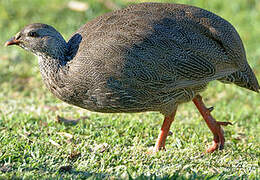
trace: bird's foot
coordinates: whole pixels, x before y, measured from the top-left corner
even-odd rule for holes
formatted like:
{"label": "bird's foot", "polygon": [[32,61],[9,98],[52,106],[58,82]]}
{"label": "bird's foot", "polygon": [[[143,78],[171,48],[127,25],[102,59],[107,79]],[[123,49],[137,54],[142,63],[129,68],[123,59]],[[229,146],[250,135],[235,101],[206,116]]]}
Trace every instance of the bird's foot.
{"label": "bird's foot", "polygon": [[222,150],[224,147],[225,140],[224,136],[224,132],[222,128],[220,127],[223,126],[231,125],[233,124],[229,122],[225,122],[217,121],[212,117],[211,112],[212,112],[214,108],[213,107],[207,108],[202,100],[202,98],[200,95],[196,95],[193,100],[194,103],[201,114],[207,125],[213,134],[214,136],[213,145],[205,152],[211,153],[218,149]]}
{"label": "bird's foot", "polygon": [[223,126],[232,125],[232,123],[231,122],[227,122],[215,121],[215,126],[213,128],[215,133],[213,133],[214,135],[213,145],[205,151],[208,153],[210,153],[214,152],[214,151],[219,149],[220,150],[224,149],[225,138],[224,137],[224,132],[222,128],[220,127]]}
{"label": "bird's foot", "polygon": [[165,145],[158,146],[158,144],[153,148],[153,152],[158,152],[164,150],[162,151],[166,151]]}
{"label": "bird's foot", "polygon": [[160,151],[166,151],[166,148],[165,147],[157,148],[156,146],[154,147],[150,147],[146,153],[147,154],[151,155],[155,154]]}

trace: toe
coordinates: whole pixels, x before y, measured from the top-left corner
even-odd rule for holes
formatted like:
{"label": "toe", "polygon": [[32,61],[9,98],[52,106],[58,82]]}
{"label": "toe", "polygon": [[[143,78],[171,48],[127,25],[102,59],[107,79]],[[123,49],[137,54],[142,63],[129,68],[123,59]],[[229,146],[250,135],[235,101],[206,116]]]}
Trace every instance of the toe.
{"label": "toe", "polygon": [[217,121],[217,124],[221,126],[222,124],[222,126],[233,125],[231,122],[225,122]]}

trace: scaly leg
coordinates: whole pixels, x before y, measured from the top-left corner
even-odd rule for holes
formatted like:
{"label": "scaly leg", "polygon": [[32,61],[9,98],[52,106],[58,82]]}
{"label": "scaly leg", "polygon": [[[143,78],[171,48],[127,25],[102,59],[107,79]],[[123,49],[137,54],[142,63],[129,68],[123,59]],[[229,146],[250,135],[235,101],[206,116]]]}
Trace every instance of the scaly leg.
{"label": "scaly leg", "polygon": [[203,117],[206,123],[213,134],[214,135],[213,144],[207,151],[209,153],[213,152],[219,148],[221,151],[224,147],[225,140],[224,136],[224,132],[222,128],[221,129],[221,125],[226,126],[230,124],[231,125],[233,124],[229,122],[219,122],[214,119],[211,115],[210,112],[214,109],[210,108],[207,108],[202,100],[202,98],[200,95],[196,95],[193,100],[194,103],[199,111]]}
{"label": "scaly leg", "polygon": [[165,116],[165,118],[163,124],[161,128],[161,131],[158,137],[157,142],[155,146],[155,151],[160,151],[158,150],[164,149],[165,151],[165,142],[168,135],[169,131],[171,125],[174,120],[175,115],[176,113],[177,107],[176,107],[173,112],[170,116]]}

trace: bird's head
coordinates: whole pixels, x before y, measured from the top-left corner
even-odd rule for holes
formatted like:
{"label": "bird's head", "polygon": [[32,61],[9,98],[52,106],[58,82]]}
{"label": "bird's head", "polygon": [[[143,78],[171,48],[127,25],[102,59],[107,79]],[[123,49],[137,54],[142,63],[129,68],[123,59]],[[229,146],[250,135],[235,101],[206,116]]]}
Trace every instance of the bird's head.
{"label": "bird's head", "polygon": [[63,57],[67,50],[67,44],[63,37],[62,36],[56,29],[49,25],[39,23],[35,23],[26,26],[19,32],[5,43],[5,46],[16,45],[20,46],[26,50],[31,52],[38,56],[57,58]]}

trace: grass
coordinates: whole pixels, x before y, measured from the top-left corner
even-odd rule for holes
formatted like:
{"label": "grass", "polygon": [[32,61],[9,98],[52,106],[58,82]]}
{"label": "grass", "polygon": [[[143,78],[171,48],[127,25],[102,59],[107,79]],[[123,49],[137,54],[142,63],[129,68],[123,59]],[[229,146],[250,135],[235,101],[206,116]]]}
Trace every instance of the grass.
{"label": "grass", "polygon": [[[180,106],[171,129],[173,133],[167,140],[167,151],[149,155],[147,153],[150,147],[154,146],[163,118],[159,113],[152,112],[135,114],[99,114],[68,105],[55,98],[43,85],[38,68],[36,57],[25,51],[16,47],[5,48],[1,46],[0,57],[0,173],[0,179],[99,179],[105,178],[110,179],[231,179],[259,179],[260,153],[260,128],[259,124],[260,116],[260,102],[259,94],[231,85],[224,85],[218,82],[212,82],[206,91],[202,94],[207,104],[216,107],[212,114],[220,121],[231,121],[234,125],[225,128],[226,145],[224,150],[210,154],[203,154],[206,147],[211,144],[212,135],[192,103],[187,103]],[[84,12],[76,12],[67,8],[68,1],[57,0],[53,1],[13,0],[0,0],[0,27],[1,31],[0,44],[2,44],[27,24],[35,22],[41,22],[53,25],[63,34],[66,39],[83,24],[97,16],[116,8],[124,7],[131,1],[118,1],[92,0],[88,1],[88,10]],[[239,32],[246,48],[248,60],[260,80],[260,48],[259,44],[260,24],[260,2],[256,0],[232,0],[228,2],[224,0],[182,0],[176,0],[175,2],[195,5],[213,11],[231,22]],[[56,115],[81,119],[77,125],[67,125],[56,121]],[[84,120],[82,116],[89,116]]]}

